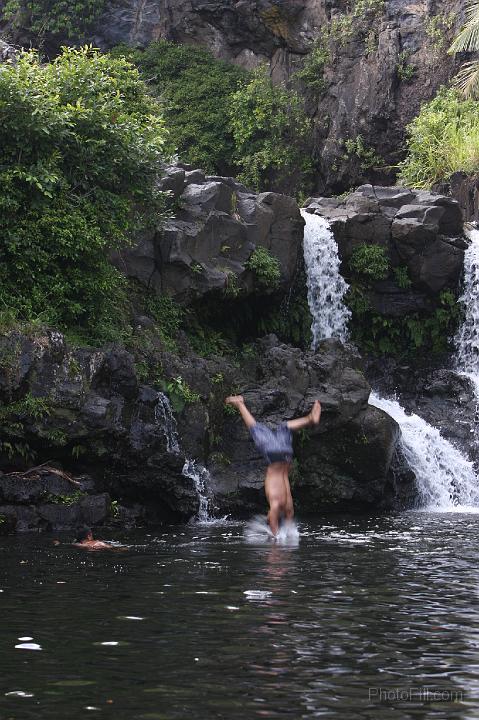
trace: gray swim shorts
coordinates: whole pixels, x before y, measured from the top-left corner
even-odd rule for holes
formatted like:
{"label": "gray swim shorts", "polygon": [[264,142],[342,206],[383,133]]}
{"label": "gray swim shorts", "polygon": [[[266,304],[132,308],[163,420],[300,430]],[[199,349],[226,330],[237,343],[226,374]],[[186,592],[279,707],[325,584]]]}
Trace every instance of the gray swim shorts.
{"label": "gray swim shorts", "polygon": [[293,456],[292,433],[286,423],[281,424],[277,429],[273,430],[261,423],[257,423],[250,428],[250,433],[256,447],[265,458],[269,465],[274,462],[291,462]]}

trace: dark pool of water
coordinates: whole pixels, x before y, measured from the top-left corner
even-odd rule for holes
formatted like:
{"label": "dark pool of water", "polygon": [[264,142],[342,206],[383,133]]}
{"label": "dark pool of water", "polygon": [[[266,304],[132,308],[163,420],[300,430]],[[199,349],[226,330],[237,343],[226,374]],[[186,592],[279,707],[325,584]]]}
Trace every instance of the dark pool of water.
{"label": "dark pool of water", "polygon": [[383,518],[328,518],[302,523],[299,548],[246,544],[241,525],[177,527],[117,538],[132,543],[127,552],[89,554],[65,545],[55,547],[47,536],[11,537],[0,540],[0,604],[1,610],[0,719],[87,718],[186,720],[269,718],[474,718],[479,698],[479,580],[478,561],[479,515],[413,513]]}

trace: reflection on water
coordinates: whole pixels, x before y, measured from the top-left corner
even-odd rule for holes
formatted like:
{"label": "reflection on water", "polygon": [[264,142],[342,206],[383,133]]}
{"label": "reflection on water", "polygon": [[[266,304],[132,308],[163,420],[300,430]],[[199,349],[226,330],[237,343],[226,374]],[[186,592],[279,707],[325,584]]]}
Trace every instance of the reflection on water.
{"label": "reflection on water", "polygon": [[477,558],[479,515],[409,513],[387,518],[328,518],[300,524],[301,542],[296,546],[245,543],[241,524],[176,527],[117,539],[133,543],[127,552],[87,554],[66,545],[53,547],[47,537],[15,537],[0,540],[0,605],[2,610],[0,672],[0,717],[18,719],[103,717],[154,720],[277,718],[378,718],[474,718],[479,694],[479,607]]}

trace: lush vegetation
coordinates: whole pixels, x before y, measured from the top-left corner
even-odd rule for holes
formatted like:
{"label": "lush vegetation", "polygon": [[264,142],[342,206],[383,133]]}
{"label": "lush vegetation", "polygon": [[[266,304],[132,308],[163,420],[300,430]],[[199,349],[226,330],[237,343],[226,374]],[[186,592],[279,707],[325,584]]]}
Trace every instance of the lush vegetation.
{"label": "lush vegetation", "polygon": [[385,248],[381,246],[372,244],[361,244],[355,248],[349,262],[349,266],[354,272],[367,277],[373,280],[379,280],[387,278],[389,273],[389,262]]}
{"label": "lush vegetation", "polygon": [[[452,44],[449,50],[450,53],[469,52],[477,52],[479,49],[479,3],[475,0],[466,0],[466,24]],[[455,85],[460,88],[466,97],[478,97],[479,93],[479,60],[476,59],[464,64],[455,80]]]}
{"label": "lush vegetation", "polygon": [[38,318],[62,328],[73,327],[86,330],[98,340],[108,339],[118,326],[125,297],[125,280],[109,261],[108,252],[128,242],[138,223],[158,223],[165,203],[155,188],[166,135],[160,107],[150,96],[137,71],[127,61],[86,49],[65,49],[52,63],[42,64],[36,52],[22,53],[16,63],[3,66],[0,76],[0,143],[2,150],[0,169],[0,203],[2,243],[0,249],[0,310],[14,313],[23,320]]}
{"label": "lush vegetation", "polygon": [[176,152],[183,161],[212,173],[224,174],[233,171],[234,140],[229,125],[229,110],[232,96],[249,75],[237,66],[215,59],[209,51],[200,48],[163,41],[151,43],[145,50],[134,50],[125,46],[118,47],[113,52],[114,56],[125,55],[136,64],[151,90],[162,99],[166,121],[169,129],[168,150]]}
{"label": "lush vegetation", "polygon": [[102,14],[107,4],[107,0],[76,0],[72,2],[68,0],[6,0],[2,13],[3,19],[11,22],[14,26],[27,29],[37,40],[47,36],[57,36],[63,38],[77,38],[90,29]]}
{"label": "lush vegetation", "polygon": [[281,187],[281,182],[299,189],[310,166],[309,154],[310,125],[303,108],[303,102],[295,92],[274,86],[264,68],[249,73],[231,64],[215,59],[209,51],[198,48],[160,41],[151,44],[146,50],[134,50],[124,47],[116,48],[113,55],[125,54],[135,63],[155,94],[163,100],[165,117],[170,133],[168,149],[179,154],[180,159],[214,174],[233,174],[253,189],[260,190]]}
{"label": "lush vegetation", "polygon": [[259,282],[262,287],[274,289],[278,287],[281,276],[281,268],[279,260],[275,257],[265,248],[260,246],[255,249],[246,263],[246,267],[254,272]]}
{"label": "lush vegetation", "polygon": [[461,170],[467,173],[477,172],[479,165],[479,103],[471,99],[465,100],[461,98],[456,90],[443,88],[433,100],[422,107],[420,113],[407,128],[408,137],[407,142],[408,155],[401,165],[400,181],[407,185],[420,188],[429,188],[435,183],[449,178],[453,172]]}
{"label": "lush vegetation", "polygon": [[368,288],[360,283],[353,282],[346,300],[353,314],[350,326],[353,341],[363,350],[375,355],[384,354],[399,357],[415,356],[420,350],[435,353],[446,352],[457,325],[460,309],[454,295],[449,289],[441,293],[438,306],[432,315],[426,316],[416,312],[399,317],[386,317],[372,309],[368,296]]}

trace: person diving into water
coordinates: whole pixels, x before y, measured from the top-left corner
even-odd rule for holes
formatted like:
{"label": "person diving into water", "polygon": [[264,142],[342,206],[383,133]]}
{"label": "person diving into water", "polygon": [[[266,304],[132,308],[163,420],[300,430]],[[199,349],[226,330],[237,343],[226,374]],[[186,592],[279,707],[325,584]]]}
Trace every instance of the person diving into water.
{"label": "person diving into water", "polygon": [[321,405],[319,401],[315,401],[310,413],[306,416],[282,423],[275,431],[265,425],[257,422],[246,406],[242,396],[230,396],[225,399],[226,404],[232,405],[239,411],[244,422],[249,431],[256,447],[266,460],[268,464],[265,479],[265,492],[269,505],[267,520],[274,537],[278,533],[280,521],[283,517],[286,521],[292,521],[294,514],[294,509],[289,480],[289,471],[293,457],[292,432],[319,424],[321,415]]}

